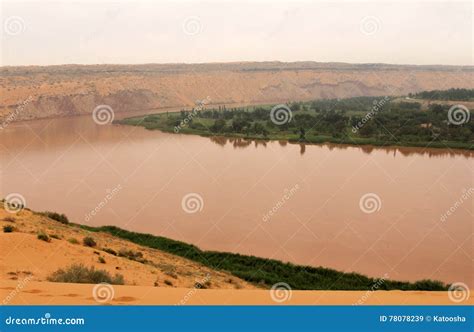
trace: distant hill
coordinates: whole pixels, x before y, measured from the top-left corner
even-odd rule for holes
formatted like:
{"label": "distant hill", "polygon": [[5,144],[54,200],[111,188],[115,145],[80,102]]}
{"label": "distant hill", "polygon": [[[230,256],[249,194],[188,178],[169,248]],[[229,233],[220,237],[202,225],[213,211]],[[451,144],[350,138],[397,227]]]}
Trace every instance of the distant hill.
{"label": "distant hill", "polygon": [[444,90],[452,88],[474,88],[473,78],[474,66],[431,66],[297,62],[292,63],[272,62],[243,62],[238,63],[113,65],[80,65],[0,67],[0,118],[5,118],[12,114],[10,121],[91,113],[96,106],[102,104],[110,105],[116,112],[145,110],[166,107],[192,106],[197,101],[209,97],[210,104],[251,104],[309,100],[323,98],[340,98],[360,96],[401,95],[429,90]]}

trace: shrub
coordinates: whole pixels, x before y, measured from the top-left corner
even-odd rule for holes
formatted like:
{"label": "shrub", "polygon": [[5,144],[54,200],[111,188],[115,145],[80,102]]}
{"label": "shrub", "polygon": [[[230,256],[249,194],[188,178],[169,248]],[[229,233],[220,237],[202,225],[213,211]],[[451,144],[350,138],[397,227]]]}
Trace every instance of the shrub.
{"label": "shrub", "polygon": [[207,287],[203,284],[199,282],[195,282],[194,287],[196,289],[206,289]]}
{"label": "shrub", "polygon": [[73,238],[69,238],[68,241],[69,243],[74,244],[79,244],[79,241],[77,239]]}
{"label": "shrub", "polygon": [[128,250],[123,248],[121,248],[118,253],[118,256],[123,257],[125,257],[131,260],[133,260],[142,263],[146,263],[147,261],[147,260],[143,258],[143,254],[140,252],[136,252],[132,250]]}
{"label": "shrub", "polygon": [[38,239],[46,242],[50,242],[50,238],[46,233],[42,232],[41,232],[39,233],[38,233],[37,237]]}
{"label": "shrub", "polygon": [[60,236],[56,234],[52,234],[51,236],[50,234],[50,237],[56,239],[60,239]]}
{"label": "shrub", "polygon": [[5,233],[9,233],[14,232],[15,228],[13,226],[9,225],[5,225],[4,227],[3,225],[3,232]]}
{"label": "shrub", "polygon": [[194,288],[199,289],[206,289],[211,287],[211,285],[210,281],[205,281],[204,283],[200,282],[196,282],[194,285]]}
{"label": "shrub", "polygon": [[165,280],[164,283],[169,286],[173,286],[173,283],[171,281],[167,280]]}
{"label": "shrub", "polygon": [[52,282],[79,283],[88,283],[95,284],[104,282],[106,283],[124,285],[124,279],[122,275],[116,274],[113,278],[106,270],[97,270],[93,267],[88,268],[81,264],[74,264],[64,269],[60,269],[51,274],[47,279]]}
{"label": "shrub", "polygon": [[112,255],[117,256],[117,252],[114,250],[110,248],[105,248],[101,249],[105,252],[106,252]]}
{"label": "shrub", "polygon": [[105,259],[101,256],[99,256],[98,259],[99,263],[105,264],[106,263]]}
{"label": "shrub", "polygon": [[64,224],[68,224],[69,222],[69,221],[66,215],[57,213],[55,212],[46,211],[41,213],[40,214],[50,218],[54,220]]}
{"label": "shrub", "polygon": [[83,244],[86,246],[91,247],[95,247],[96,245],[96,244],[95,240],[91,237],[85,237],[83,240]]}

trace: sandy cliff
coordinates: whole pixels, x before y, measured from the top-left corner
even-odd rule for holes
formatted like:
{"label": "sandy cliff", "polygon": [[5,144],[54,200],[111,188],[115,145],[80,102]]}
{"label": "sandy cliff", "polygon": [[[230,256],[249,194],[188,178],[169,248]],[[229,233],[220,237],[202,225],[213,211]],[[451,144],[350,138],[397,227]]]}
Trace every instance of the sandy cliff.
{"label": "sandy cliff", "polygon": [[274,62],[254,63],[201,64],[94,65],[88,66],[81,65],[6,67],[0,68],[0,117],[5,119],[10,115],[13,121],[49,117],[64,116],[91,113],[96,106],[102,104],[108,104],[117,112],[144,110],[165,107],[193,106],[196,101],[209,97],[212,104],[285,102],[291,100],[308,100],[322,98],[338,98],[367,95],[399,95],[423,90],[457,88],[474,88],[473,67],[435,66],[407,66],[372,64],[356,65],[337,63],[321,63],[307,62],[285,63]]}

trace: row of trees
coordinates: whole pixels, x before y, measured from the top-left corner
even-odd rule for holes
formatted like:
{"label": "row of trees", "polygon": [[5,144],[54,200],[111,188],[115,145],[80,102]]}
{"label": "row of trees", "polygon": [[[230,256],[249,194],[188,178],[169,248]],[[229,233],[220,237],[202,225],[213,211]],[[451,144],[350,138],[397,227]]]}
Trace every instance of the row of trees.
{"label": "row of trees", "polygon": [[467,101],[474,100],[474,89],[468,89],[455,88],[447,90],[439,90],[425,91],[413,94],[409,94],[409,97],[424,99],[435,100],[442,100],[463,101]]}
{"label": "row of trees", "polygon": [[[472,118],[464,124],[454,125],[448,121],[448,105],[441,105],[433,104],[428,111],[419,111],[419,104],[406,102],[400,103],[387,102],[374,109],[374,100],[381,100],[370,97],[362,97],[354,104],[354,98],[343,100],[335,107],[330,105],[328,100],[309,103],[299,103],[298,111],[295,110],[294,104],[290,104],[292,111],[292,117],[291,121],[278,125],[271,120],[270,109],[259,107],[253,110],[238,108],[218,110],[204,110],[197,113],[196,118],[214,119],[213,123],[207,127],[198,122],[190,121],[189,127],[196,129],[208,130],[214,133],[235,133],[249,135],[261,135],[266,137],[272,133],[286,132],[296,134],[303,138],[307,135],[328,135],[334,137],[360,136],[390,141],[421,141],[442,140],[466,142],[474,141],[474,122]],[[185,119],[187,112],[182,112],[181,117]],[[366,115],[372,111],[373,113],[368,119]],[[348,108],[351,102],[354,109]],[[357,127],[357,131],[353,131],[353,127]],[[327,106],[329,110],[324,110]]]}

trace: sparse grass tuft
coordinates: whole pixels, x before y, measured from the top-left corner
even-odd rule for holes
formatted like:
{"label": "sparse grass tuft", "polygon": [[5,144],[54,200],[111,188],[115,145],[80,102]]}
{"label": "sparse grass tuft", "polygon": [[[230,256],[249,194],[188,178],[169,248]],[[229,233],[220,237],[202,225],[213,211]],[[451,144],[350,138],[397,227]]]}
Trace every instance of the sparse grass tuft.
{"label": "sparse grass tuft", "polygon": [[101,249],[105,252],[106,252],[112,255],[117,256],[117,252],[114,250],[110,248],[105,248]]}
{"label": "sparse grass tuft", "polygon": [[60,269],[56,271],[48,277],[48,281],[54,282],[77,283],[86,283],[95,284],[103,282],[112,284],[124,285],[124,279],[122,275],[116,274],[113,278],[106,270],[97,270],[93,267],[88,268],[81,264],[74,264],[64,269]]}
{"label": "sparse grass tuft", "polygon": [[11,233],[15,231],[15,228],[13,226],[9,225],[4,225],[3,228],[3,232],[6,233]]}
{"label": "sparse grass tuft", "polygon": [[59,222],[63,224],[68,224],[69,222],[69,221],[66,215],[57,213],[55,212],[46,211],[44,212],[40,212],[39,214],[47,217],[54,220]]}
{"label": "sparse grass tuft", "polygon": [[119,258],[120,257],[124,257],[134,261],[136,261],[144,264],[148,262],[147,260],[143,258],[143,254],[140,252],[136,252],[132,250],[128,250],[123,248],[121,248],[118,253]]}
{"label": "sparse grass tuft", "polygon": [[83,240],[83,244],[86,246],[91,247],[95,247],[96,245],[96,244],[95,240],[91,237],[85,237]]}
{"label": "sparse grass tuft", "polygon": [[73,238],[69,238],[68,241],[69,243],[74,244],[79,244],[79,241],[77,239]]}
{"label": "sparse grass tuft", "polygon": [[39,232],[41,233],[38,233],[37,237],[38,239],[46,242],[50,242],[51,240],[49,236],[45,233],[43,232]]}
{"label": "sparse grass tuft", "polygon": [[98,257],[98,262],[104,264],[106,263],[105,259],[101,256]]}

